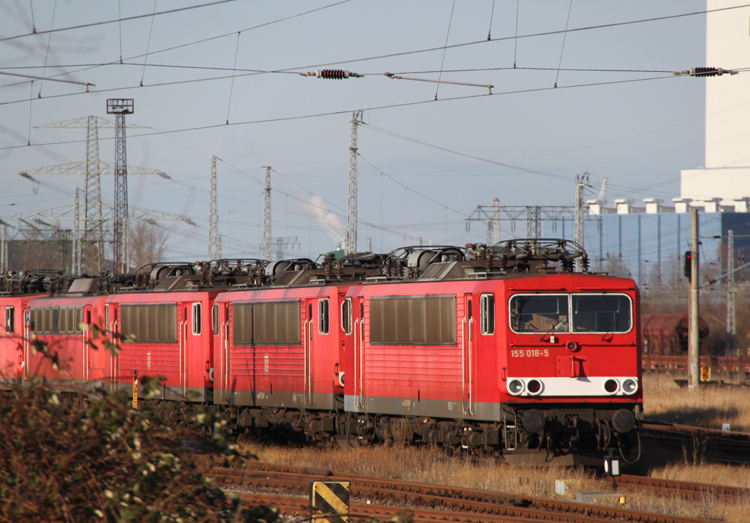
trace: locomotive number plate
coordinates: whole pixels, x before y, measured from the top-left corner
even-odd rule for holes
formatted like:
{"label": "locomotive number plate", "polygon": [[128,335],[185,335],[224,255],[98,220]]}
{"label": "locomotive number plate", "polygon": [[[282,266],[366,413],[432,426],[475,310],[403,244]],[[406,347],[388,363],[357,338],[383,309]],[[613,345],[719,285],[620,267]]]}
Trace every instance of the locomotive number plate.
{"label": "locomotive number plate", "polygon": [[549,357],[549,349],[516,349],[510,351],[513,358],[522,358],[545,357]]}

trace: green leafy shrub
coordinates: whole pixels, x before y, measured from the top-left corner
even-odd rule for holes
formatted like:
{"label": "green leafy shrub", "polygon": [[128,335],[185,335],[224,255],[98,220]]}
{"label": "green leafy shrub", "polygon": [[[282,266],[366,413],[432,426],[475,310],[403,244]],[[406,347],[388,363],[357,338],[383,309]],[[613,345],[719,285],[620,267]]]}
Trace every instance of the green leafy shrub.
{"label": "green leafy shrub", "polygon": [[[0,398],[0,522],[147,522],[271,522],[277,519],[276,511],[265,507],[244,507],[238,499],[229,497],[202,475],[189,455],[178,455],[179,437],[174,430],[147,411],[133,409],[130,397],[122,393],[108,394],[103,391],[92,394],[63,395],[45,385],[43,379],[35,378],[30,386],[15,386]],[[201,409],[195,421],[208,426],[207,433],[213,433],[212,450],[234,459],[243,458],[223,429],[225,423],[217,413]],[[42,347],[34,340],[36,348],[57,364],[56,355]],[[159,386],[159,378],[148,379],[147,388]]]}

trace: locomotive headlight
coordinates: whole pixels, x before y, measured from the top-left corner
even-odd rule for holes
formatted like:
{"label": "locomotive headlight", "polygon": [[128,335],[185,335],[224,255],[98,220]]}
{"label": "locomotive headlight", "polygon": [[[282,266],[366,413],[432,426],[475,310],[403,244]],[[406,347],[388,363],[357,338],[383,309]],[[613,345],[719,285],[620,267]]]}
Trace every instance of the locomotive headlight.
{"label": "locomotive headlight", "polygon": [[608,379],[604,382],[603,386],[604,390],[609,394],[614,394],[618,391],[619,387],[619,383],[616,380],[612,379]]}
{"label": "locomotive headlight", "polygon": [[638,389],[638,385],[637,381],[631,378],[632,379],[627,379],[623,382],[622,387],[625,394],[634,394]]}
{"label": "locomotive headlight", "polygon": [[526,388],[531,395],[536,395],[541,393],[543,387],[541,382],[537,379],[533,379],[528,381]]}
{"label": "locomotive headlight", "polygon": [[511,394],[516,395],[520,394],[524,388],[524,384],[521,380],[517,379],[512,379],[508,385],[508,389]]}

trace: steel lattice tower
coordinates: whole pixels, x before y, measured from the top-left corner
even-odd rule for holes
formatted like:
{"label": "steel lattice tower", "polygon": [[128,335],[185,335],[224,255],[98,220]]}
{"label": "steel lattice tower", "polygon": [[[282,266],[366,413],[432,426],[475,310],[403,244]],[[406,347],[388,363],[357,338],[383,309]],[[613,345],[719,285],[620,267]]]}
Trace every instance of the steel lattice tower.
{"label": "steel lattice tower", "polygon": [[349,254],[357,252],[357,156],[358,152],[357,137],[357,129],[359,124],[362,123],[362,111],[355,111],[351,123],[350,161],[349,170],[349,182],[348,203],[347,226],[345,234],[345,253]]}
{"label": "steel lattice tower", "polygon": [[[98,133],[98,124],[96,116],[87,116],[87,137],[86,170],[84,190],[84,201],[83,236],[80,241],[94,241],[97,249],[97,268],[101,272],[104,255],[103,224],[102,217]],[[79,259],[80,266],[84,266],[84,259]],[[94,222],[92,227],[92,218]]]}
{"label": "steel lattice tower", "polygon": [[0,220],[0,273],[5,274],[8,270],[8,244],[7,229],[7,225],[4,221]]}
{"label": "steel lattice tower", "polygon": [[74,215],[73,238],[73,251],[71,273],[74,275],[80,275],[82,272],[82,237],[80,227],[80,201],[79,197],[80,189],[75,186],[74,205]]}
{"label": "steel lattice tower", "polygon": [[[96,270],[101,272],[104,258],[104,231],[102,210],[101,187],[102,163],[99,156],[98,129],[103,128],[115,128],[115,123],[109,120],[95,116],[79,118],[36,126],[34,128],[54,128],[71,129],[86,128],[86,159],[81,174],[85,176],[83,196],[83,213],[81,237],[81,267],[86,268],[89,264],[88,253],[84,246],[90,242],[96,245]],[[78,170],[69,164],[56,166],[57,170],[52,167],[45,168],[47,172],[38,174],[79,174]],[[129,127],[140,127],[132,124]]]}
{"label": "steel lattice tower", "polygon": [[265,188],[264,211],[263,255],[264,260],[271,261],[271,245],[272,239],[271,216],[271,166],[265,166]]}
{"label": "steel lattice tower", "polygon": [[210,199],[209,232],[209,261],[222,258],[220,236],[218,230],[218,216],[217,193],[217,156],[212,154],[211,159]]}
{"label": "steel lattice tower", "polygon": [[125,118],[125,114],[134,114],[134,105],[132,99],[108,99],[107,104],[107,114],[115,114],[115,181],[113,243],[113,263],[115,272],[127,272],[128,268],[127,249],[128,223],[128,199]]}

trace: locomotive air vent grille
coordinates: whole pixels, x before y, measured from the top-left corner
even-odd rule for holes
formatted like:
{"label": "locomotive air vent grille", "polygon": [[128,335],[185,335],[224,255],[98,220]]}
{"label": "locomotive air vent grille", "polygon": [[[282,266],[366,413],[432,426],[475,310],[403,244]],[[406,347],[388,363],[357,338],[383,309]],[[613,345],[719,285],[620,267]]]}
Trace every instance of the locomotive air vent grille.
{"label": "locomotive air vent grille", "polygon": [[[162,278],[159,282],[157,286],[156,284],[155,290],[171,290],[175,288],[179,288],[178,283],[183,280],[184,280],[184,276],[169,276]],[[184,282],[182,286],[184,288]]]}
{"label": "locomotive air vent grille", "polygon": [[76,293],[87,294],[93,293],[96,289],[96,279],[92,278],[80,278],[73,281],[73,282],[68,290],[68,294]]}
{"label": "locomotive air vent grille", "polygon": [[419,280],[442,280],[453,268],[458,263],[455,261],[451,261],[449,262],[444,262],[432,263],[419,278]]}

